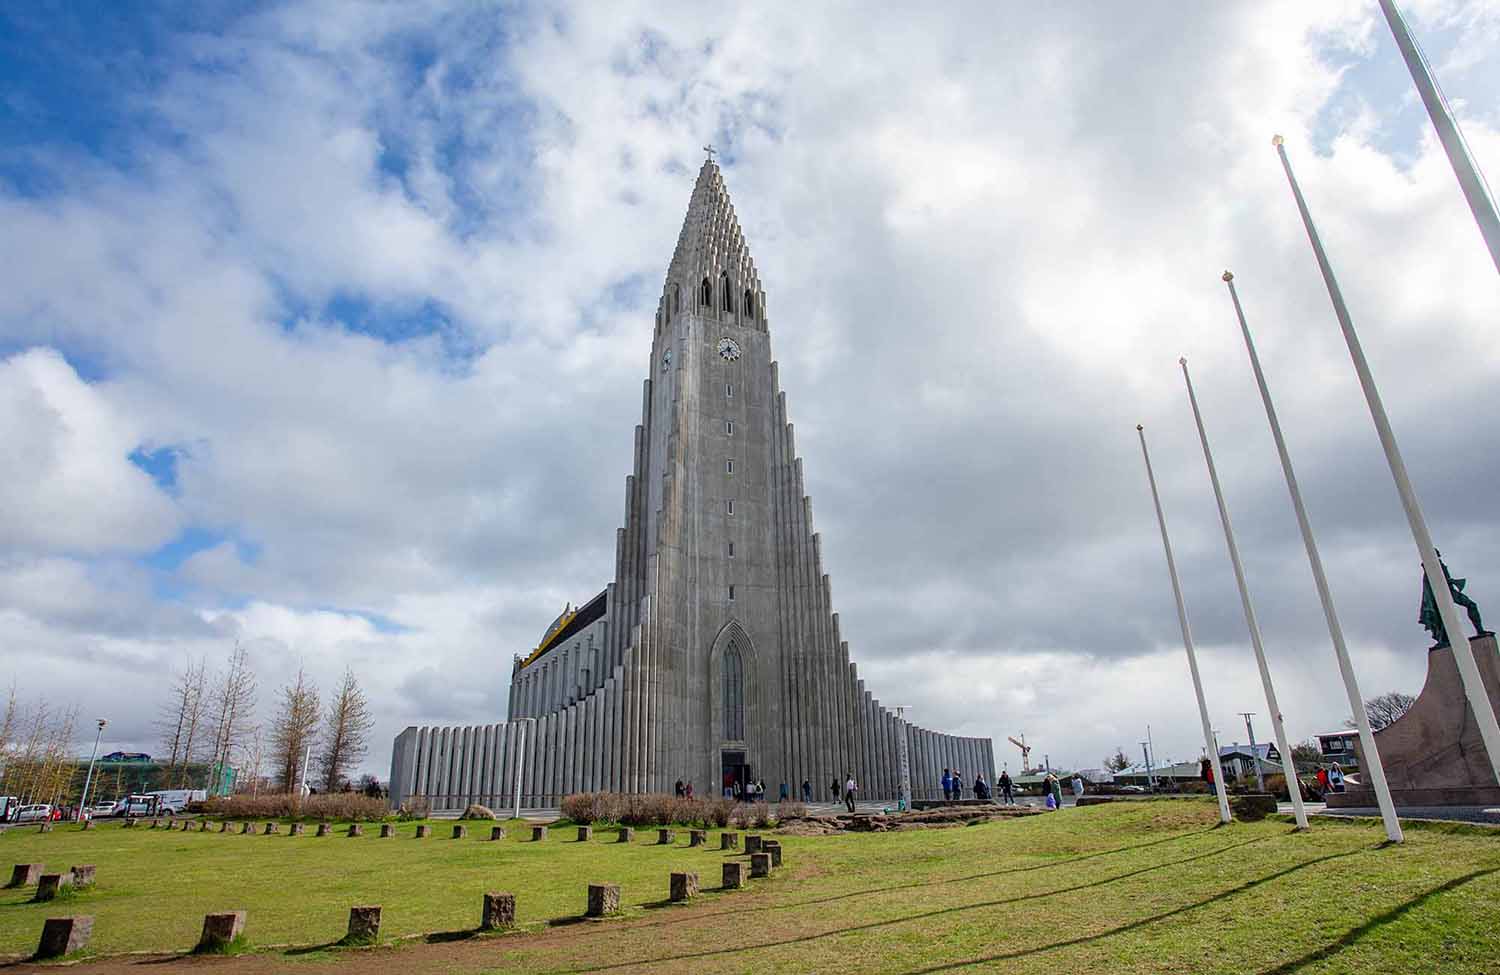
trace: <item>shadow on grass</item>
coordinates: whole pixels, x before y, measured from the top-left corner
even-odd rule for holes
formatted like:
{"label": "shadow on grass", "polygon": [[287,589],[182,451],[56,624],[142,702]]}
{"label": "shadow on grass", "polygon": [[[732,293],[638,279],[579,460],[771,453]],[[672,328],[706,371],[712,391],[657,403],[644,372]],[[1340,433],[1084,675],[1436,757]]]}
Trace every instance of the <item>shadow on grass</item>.
{"label": "shadow on grass", "polygon": [[[637,959],[570,971],[605,971],[636,966],[652,966],[768,948],[789,946],[856,932],[871,930],[980,909],[1016,904],[1104,886],[1155,871],[1211,858],[1264,841],[1261,837],[1176,860],[1158,863],[1098,880],[1052,890],[949,907],[795,937],[662,957]],[[1311,865],[1364,851],[1354,850],[1313,859],[1222,893],[1212,898],[1099,934],[986,958],[968,960],[919,971],[934,972],[990,961],[1004,960],[1112,935],[1230,896],[1280,876]]]}
{"label": "shadow on grass", "polygon": [[1485,870],[1478,870],[1435,886],[1350,930],[1335,941],[1297,958],[1265,971],[1262,975],[1290,975],[1313,963],[1326,959],[1340,952],[1373,931],[1398,919],[1413,909],[1420,907],[1433,898],[1461,887],[1477,879],[1496,873],[1497,867]]}

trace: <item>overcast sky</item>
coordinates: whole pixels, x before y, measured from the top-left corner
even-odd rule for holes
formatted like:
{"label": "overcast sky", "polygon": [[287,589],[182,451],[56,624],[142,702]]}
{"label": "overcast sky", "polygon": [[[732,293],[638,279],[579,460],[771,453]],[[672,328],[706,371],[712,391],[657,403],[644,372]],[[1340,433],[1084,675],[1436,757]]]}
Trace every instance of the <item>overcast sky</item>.
{"label": "overcast sky", "polygon": [[[1244,739],[1243,710],[1270,726],[1176,358],[1189,357],[1292,738],[1340,727],[1349,710],[1221,272],[1232,267],[1279,408],[1365,694],[1420,690],[1426,672],[1417,555],[1270,137],[1281,132],[1340,278],[1439,546],[1483,607],[1500,620],[1499,279],[1374,1],[1001,5],[619,3],[606,4],[20,4],[0,11],[0,669],[21,695],[112,719],[104,747],[159,751],[150,721],[174,669],[201,655],[216,667],[238,640],[252,649],[264,718],[300,665],[325,689],[352,664],[379,717],[367,769],[386,775],[391,737],[408,724],[502,721],[512,654],[529,650],[565,602],[587,599],[608,582],[658,294],[706,142],[713,142],[768,295],[767,312],[843,632],[873,693],[943,731],[996,737],[998,758],[1019,764],[1004,736],[1021,733],[1056,764],[1097,765],[1117,744],[1137,755],[1149,721],[1161,760],[1197,757],[1202,741],[1134,424],[1145,423],[1181,568],[1213,721],[1224,742]],[[1404,4],[1482,165],[1500,172],[1500,4],[1411,0]]]}

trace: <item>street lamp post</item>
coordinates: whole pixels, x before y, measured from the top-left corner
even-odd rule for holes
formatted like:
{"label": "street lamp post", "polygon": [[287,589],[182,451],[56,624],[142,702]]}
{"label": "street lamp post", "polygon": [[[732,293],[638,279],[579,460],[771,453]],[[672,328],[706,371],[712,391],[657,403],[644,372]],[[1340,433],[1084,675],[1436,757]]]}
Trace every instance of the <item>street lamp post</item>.
{"label": "street lamp post", "polygon": [[76,821],[81,822],[84,818],[89,796],[98,748],[102,737],[102,732],[107,723],[107,719],[97,719],[96,740],[94,744],[86,780],[77,814]]}

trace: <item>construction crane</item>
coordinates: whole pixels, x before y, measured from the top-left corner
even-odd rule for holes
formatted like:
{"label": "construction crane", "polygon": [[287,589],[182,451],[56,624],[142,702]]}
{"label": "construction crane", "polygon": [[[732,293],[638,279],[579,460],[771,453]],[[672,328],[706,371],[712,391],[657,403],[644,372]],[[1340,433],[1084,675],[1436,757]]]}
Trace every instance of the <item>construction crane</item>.
{"label": "construction crane", "polygon": [[1022,756],[1022,772],[1024,773],[1029,770],[1029,754],[1032,748],[1026,744],[1024,738],[1024,734],[1022,734],[1019,740],[1014,737],[1008,737],[1009,741],[1020,749]]}

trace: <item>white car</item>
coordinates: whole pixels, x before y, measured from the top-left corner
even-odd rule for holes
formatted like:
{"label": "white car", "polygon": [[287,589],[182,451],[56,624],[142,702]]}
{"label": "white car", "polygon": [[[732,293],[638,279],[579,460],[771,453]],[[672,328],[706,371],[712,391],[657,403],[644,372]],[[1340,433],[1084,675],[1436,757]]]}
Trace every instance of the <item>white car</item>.
{"label": "white car", "polygon": [[100,802],[93,805],[88,811],[91,818],[99,818],[108,817],[114,815],[118,804],[114,802]]}
{"label": "white car", "polygon": [[21,807],[18,811],[14,821],[18,823],[50,821],[52,817],[52,806],[48,804],[29,804]]}

